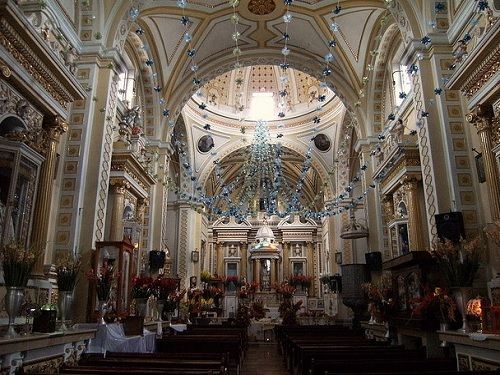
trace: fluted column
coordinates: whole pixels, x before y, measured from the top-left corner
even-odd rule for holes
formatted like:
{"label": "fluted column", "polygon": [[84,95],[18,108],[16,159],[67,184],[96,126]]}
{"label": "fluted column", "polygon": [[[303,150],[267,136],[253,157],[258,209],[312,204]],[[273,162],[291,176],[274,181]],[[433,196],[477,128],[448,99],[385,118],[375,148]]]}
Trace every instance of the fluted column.
{"label": "fluted column", "polygon": [[243,278],[247,278],[247,254],[248,244],[246,243],[242,243],[240,248],[241,250],[241,268],[240,277]]}
{"label": "fluted column", "polygon": [[290,244],[289,242],[285,242],[283,245],[283,278],[288,278],[289,274],[290,276],[289,264],[290,248]]}
{"label": "fluted column", "polygon": [[277,270],[276,266],[277,262],[277,259],[271,259],[271,266],[270,264],[271,270],[270,269],[271,275],[271,285],[274,285],[276,282],[277,284],[277,274],[276,270]]}
{"label": "fluted column", "polygon": [[223,243],[217,243],[217,268],[216,266],[217,273],[219,277],[223,277],[224,273],[223,264],[224,257],[223,252]]}
{"label": "fluted column", "polygon": [[41,166],[40,175],[38,185],[37,196],[34,210],[33,225],[31,237],[31,244],[35,250],[39,253],[33,272],[34,277],[44,277],[44,266],[46,247],[48,239],[49,216],[51,212],[51,206],[55,168],[57,157],[57,148],[61,135],[68,130],[68,124],[59,116],[55,116],[44,120],[44,127],[48,133],[47,148],[44,161]]}
{"label": "fluted column", "polygon": [[149,204],[149,199],[145,198],[139,198],[137,202],[137,211],[136,215],[137,217],[137,221],[140,226],[140,230],[138,244],[137,255],[137,274],[139,274],[142,266],[141,262],[143,258],[143,253],[144,249],[142,248],[143,238],[143,231],[144,221],[145,209]]}
{"label": "fluted column", "polygon": [[491,215],[493,220],[500,220],[500,178],[495,159],[492,149],[492,145],[491,141],[492,137],[493,121],[493,112],[491,106],[484,105],[476,107],[473,112],[469,113],[466,117],[467,121],[475,126],[479,137],[482,151],[487,186],[489,198],[489,204]]}
{"label": "fluted column", "polygon": [[[257,282],[260,284],[260,274],[261,266],[260,259],[256,259],[254,264],[255,266],[254,270],[255,280]],[[259,285],[259,290],[262,290],[262,285]]]}
{"label": "fluted column", "polygon": [[124,181],[118,180],[112,180],[111,184],[113,195],[112,197],[113,201],[113,205],[111,214],[110,231],[109,237],[111,241],[123,241],[123,216],[124,212],[125,192],[128,188],[128,184]]}
{"label": "fluted column", "polygon": [[423,225],[418,198],[418,179],[409,177],[403,181],[403,188],[406,193],[408,206],[408,222],[409,244],[410,251],[421,251],[425,249],[424,239],[422,235],[421,226]]}
{"label": "fluted column", "polygon": [[[306,247],[307,267],[307,276],[312,277],[314,277],[314,250],[313,243],[311,242],[307,242]],[[311,282],[311,285],[309,289],[309,295],[313,296],[314,292],[314,282]]]}

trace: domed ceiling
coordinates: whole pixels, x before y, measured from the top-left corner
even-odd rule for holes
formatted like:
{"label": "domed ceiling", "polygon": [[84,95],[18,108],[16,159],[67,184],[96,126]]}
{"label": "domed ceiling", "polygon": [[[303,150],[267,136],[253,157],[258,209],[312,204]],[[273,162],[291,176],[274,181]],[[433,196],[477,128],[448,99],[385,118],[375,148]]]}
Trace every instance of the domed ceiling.
{"label": "domed ceiling", "polygon": [[323,85],[315,78],[305,73],[292,69],[287,69],[284,73],[278,66],[270,65],[255,65],[232,70],[213,79],[206,83],[201,91],[192,96],[195,106],[203,102],[207,104],[208,111],[230,119],[253,121],[261,120],[274,121],[286,121],[315,111],[328,104],[335,98],[335,94],[327,87]]}

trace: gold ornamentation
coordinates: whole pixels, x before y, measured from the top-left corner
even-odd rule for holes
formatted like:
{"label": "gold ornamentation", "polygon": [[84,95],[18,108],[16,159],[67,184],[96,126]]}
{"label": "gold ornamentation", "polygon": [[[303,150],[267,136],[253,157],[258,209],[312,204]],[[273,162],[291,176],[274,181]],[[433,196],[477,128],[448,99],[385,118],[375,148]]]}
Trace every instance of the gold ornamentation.
{"label": "gold ornamentation", "polygon": [[4,18],[0,20],[0,44],[4,47],[6,51],[10,53],[14,59],[18,61],[35,80],[39,82],[46,91],[62,106],[67,109],[69,104],[74,99],[56,78],[52,72],[37,58],[35,53],[7,21],[8,20]]}
{"label": "gold ornamentation", "polygon": [[276,9],[276,5],[274,1],[272,0],[250,0],[248,4],[248,10],[252,13],[256,15],[266,15],[271,13]]}

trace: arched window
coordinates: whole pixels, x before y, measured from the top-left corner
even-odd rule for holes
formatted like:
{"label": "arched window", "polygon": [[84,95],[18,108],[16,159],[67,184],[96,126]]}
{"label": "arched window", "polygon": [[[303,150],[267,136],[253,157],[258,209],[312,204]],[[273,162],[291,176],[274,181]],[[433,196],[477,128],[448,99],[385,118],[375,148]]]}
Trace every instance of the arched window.
{"label": "arched window", "polygon": [[394,104],[399,107],[409,93],[411,89],[411,83],[410,78],[407,72],[408,68],[407,66],[401,63],[403,51],[403,45],[401,45],[395,54],[391,64],[392,70],[391,74],[392,76],[392,81],[394,97]]}
{"label": "arched window", "polygon": [[136,94],[136,79],[135,68],[130,58],[127,53],[124,56],[126,67],[125,71],[121,72],[119,76],[120,80],[118,87],[119,97],[121,101],[128,102],[131,107],[134,103],[134,98]]}

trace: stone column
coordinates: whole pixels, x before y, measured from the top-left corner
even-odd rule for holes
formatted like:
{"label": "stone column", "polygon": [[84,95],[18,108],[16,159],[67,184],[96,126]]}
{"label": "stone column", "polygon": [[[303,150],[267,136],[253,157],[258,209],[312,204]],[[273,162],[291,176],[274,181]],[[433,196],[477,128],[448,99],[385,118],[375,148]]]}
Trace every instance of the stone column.
{"label": "stone column", "polygon": [[31,245],[39,254],[32,275],[37,278],[44,278],[44,267],[46,247],[48,238],[49,216],[51,212],[51,207],[55,168],[57,157],[57,148],[61,135],[68,130],[68,124],[59,116],[52,116],[54,117],[44,119],[44,127],[47,131],[48,136],[47,143],[47,150],[45,155],[45,159],[41,166],[40,175],[38,183],[37,196],[34,209],[33,225],[31,237]]}
{"label": "stone column", "polygon": [[217,251],[217,265],[216,269],[217,271],[217,275],[221,278],[223,277],[224,273],[223,264],[224,266],[224,260],[223,243],[217,243],[216,247]]}
{"label": "stone column", "polygon": [[275,284],[277,281],[277,277],[276,268],[277,260],[275,259],[271,259],[271,265],[270,263],[271,270],[270,268],[271,278],[271,285]]}
{"label": "stone column", "polygon": [[144,250],[142,245],[143,241],[143,233],[144,219],[145,209],[149,204],[149,199],[145,198],[139,198],[137,201],[137,208],[136,213],[137,221],[140,226],[140,230],[138,244],[137,253],[138,251],[137,258],[137,274],[139,275],[142,265],[143,257],[145,249]]}
{"label": "stone column", "polygon": [[[307,242],[306,247],[307,269],[307,276],[314,278],[314,250],[313,243],[311,242]],[[311,297],[314,293],[314,280],[312,280],[311,285],[308,292]]]}
{"label": "stone column", "polygon": [[289,268],[290,244],[289,242],[285,242],[284,244],[283,242],[283,278],[288,278],[290,272]]}
{"label": "stone column", "polygon": [[124,211],[125,191],[129,186],[126,181],[118,180],[112,180],[111,183],[113,194],[113,205],[111,215],[110,230],[109,237],[110,241],[123,241],[123,215]]}
{"label": "stone column", "polygon": [[489,204],[492,220],[500,220],[500,176],[496,164],[495,157],[492,151],[492,138],[493,120],[494,114],[491,106],[487,105],[478,106],[470,113],[466,116],[467,121],[475,126],[480,139],[487,185],[489,198]]}
{"label": "stone column", "polygon": [[426,248],[422,234],[421,227],[423,225],[418,198],[418,181],[416,178],[406,177],[403,183],[403,188],[407,195],[408,211],[408,222],[409,244],[410,251],[422,251]]}
{"label": "stone column", "polygon": [[260,288],[262,287],[260,284],[260,270],[261,268],[260,259],[255,259],[254,262],[254,281],[258,283],[259,283],[259,290],[263,290]]}
{"label": "stone column", "polygon": [[247,254],[248,244],[246,243],[242,243],[240,248],[241,250],[241,267],[240,278],[244,278],[247,279]]}

